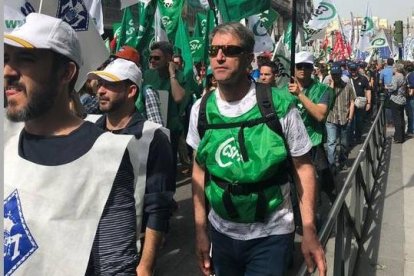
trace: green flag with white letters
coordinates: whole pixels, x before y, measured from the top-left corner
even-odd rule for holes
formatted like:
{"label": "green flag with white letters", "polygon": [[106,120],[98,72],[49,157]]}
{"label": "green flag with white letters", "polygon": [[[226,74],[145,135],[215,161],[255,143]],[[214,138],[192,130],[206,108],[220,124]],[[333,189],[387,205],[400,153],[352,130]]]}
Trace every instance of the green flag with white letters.
{"label": "green flag with white letters", "polygon": [[132,10],[133,8],[137,9],[137,5],[136,5],[129,7],[125,8],[121,24],[121,29],[119,33],[116,50],[117,52],[123,45],[127,45],[135,48],[137,46],[138,24],[134,18]]}
{"label": "green flag with white letters", "polygon": [[195,36],[191,38],[189,42],[191,52],[193,60],[194,63],[201,62],[205,61],[204,60],[204,37],[200,36],[195,37]]}

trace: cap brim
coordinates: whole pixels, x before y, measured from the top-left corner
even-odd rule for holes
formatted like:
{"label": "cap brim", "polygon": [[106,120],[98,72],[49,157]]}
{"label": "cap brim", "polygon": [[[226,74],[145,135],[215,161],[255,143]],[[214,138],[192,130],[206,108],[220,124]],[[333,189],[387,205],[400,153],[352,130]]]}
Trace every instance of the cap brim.
{"label": "cap brim", "polygon": [[8,34],[4,34],[4,43],[12,46],[26,48],[36,48],[35,46],[26,40],[16,36]]}
{"label": "cap brim", "polygon": [[123,80],[121,79],[115,75],[111,73],[104,71],[93,71],[89,73],[88,74],[88,79],[103,79],[110,82],[118,82]]}

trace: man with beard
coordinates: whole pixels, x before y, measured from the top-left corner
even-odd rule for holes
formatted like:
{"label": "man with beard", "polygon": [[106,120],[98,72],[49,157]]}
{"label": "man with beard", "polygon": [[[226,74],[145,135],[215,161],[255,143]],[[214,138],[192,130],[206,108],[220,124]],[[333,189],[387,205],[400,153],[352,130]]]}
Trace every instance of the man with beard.
{"label": "man with beard", "polygon": [[80,45],[75,31],[60,19],[36,13],[32,13],[26,17],[26,23],[9,34],[4,34],[4,88],[8,103],[7,116],[10,121],[5,128],[5,147],[4,210],[6,226],[4,243],[5,253],[4,259],[5,273],[16,275],[136,275],[137,257],[136,230],[141,224],[141,210],[144,188],[134,181],[138,173],[129,156],[135,156],[135,139],[131,136],[118,136],[103,132],[93,124],[76,117],[69,109],[70,96],[73,90],[82,61]]}
{"label": "man with beard", "polygon": [[142,252],[137,270],[138,275],[152,275],[155,265],[156,253],[162,242],[163,234],[167,233],[175,184],[173,177],[172,153],[168,137],[164,132],[169,132],[160,125],[146,120],[136,109],[135,105],[142,79],[141,71],[134,62],[120,58],[109,63],[104,70],[89,72],[88,79],[97,79],[98,83],[97,93],[99,101],[99,108],[105,114],[95,122],[98,127],[116,134],[133,134],[138,140],[139,157],[130,156],[138,162],[141,174],[138,180],[145,186],[144,205],[144,212],[142,228],[144,244],[141,248]]}

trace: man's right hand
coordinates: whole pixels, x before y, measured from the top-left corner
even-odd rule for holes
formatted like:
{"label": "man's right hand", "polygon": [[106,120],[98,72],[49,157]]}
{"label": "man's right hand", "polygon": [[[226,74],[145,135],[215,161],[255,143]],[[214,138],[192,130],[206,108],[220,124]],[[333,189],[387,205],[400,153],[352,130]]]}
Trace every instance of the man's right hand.
{"label": "man's right hand", "polygon": [[197,261],[201,271],[202,271],[203,275],[208,276],[210,276],[213,272],[212,266],[212,262],[209,254],[210,252],[210,240],[208,236],[207,231],[206,229],[200,229],[196,230],[196,251]]}

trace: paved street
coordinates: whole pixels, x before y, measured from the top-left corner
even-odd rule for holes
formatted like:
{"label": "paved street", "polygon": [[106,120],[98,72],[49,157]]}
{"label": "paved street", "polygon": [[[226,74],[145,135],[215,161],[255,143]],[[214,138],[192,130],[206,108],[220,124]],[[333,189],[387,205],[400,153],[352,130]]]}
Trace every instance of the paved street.
{"label": "paved street", "polygon": [[[407,140],[404,144],[393,144],[389,136],[387,149],[385,153],[387,165],[384,169],[384,174],[380,181],[377,196],[377,203],[373,206],[374,214],[373,222],[362,253],[357,275],[414,275],[414,238],[412,234],[414,230],[414,194],[414,139]],[[172,275],[189,276],[200,275],[195,258],[194,249],[195,245],[193,216],[190,177],[181,175],[177,184],[177,191],[175,197],[180,207],[174,214],[171,220],[171,228],[159,257],[155,276],[168,276]],[[295,243],[296,251],[294,265],[290,271],[289,275],[295,275],[302,261],[300,250],[300,236],[296,235]],[[332,273],[333,268],[334,240],[332,237],[327,246],[327,253],[328,269]],[[350,167],[360,147],[356,147],[350,155],[349,162]],[[344,181],[347,171],[343,171],[337,177],[339,181]],[[388,136],[392,135],[392,131],[388,131]],[[326,210],[327,206],[322,206]]]}

